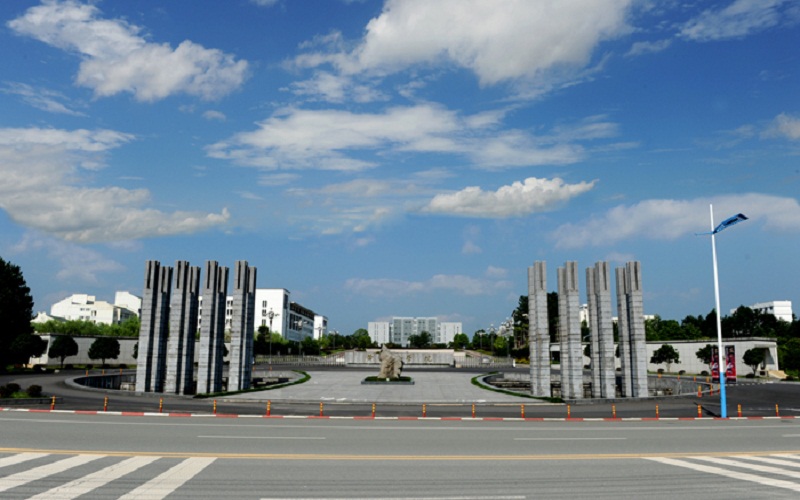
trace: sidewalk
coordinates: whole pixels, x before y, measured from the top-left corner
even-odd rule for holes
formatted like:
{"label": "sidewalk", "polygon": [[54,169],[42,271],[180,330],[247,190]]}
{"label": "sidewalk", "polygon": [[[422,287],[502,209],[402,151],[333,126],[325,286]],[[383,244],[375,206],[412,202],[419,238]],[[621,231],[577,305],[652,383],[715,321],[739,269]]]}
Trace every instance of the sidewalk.
{"label": "sidewalk", "polygon": [[370,374],[363,371],[307,371],[311,379],[304,383],[267,391],[252,392],[235,395],[225,396],[227,400],[329,402],[374,403],[501,403],[533,405],[538,404],[551,404],[536,399],[514,396],[480,388],[470,383],[476,373],[454,373],[405,371],[403,375],[412,377],[415,385],[362,385],[361,382]]}

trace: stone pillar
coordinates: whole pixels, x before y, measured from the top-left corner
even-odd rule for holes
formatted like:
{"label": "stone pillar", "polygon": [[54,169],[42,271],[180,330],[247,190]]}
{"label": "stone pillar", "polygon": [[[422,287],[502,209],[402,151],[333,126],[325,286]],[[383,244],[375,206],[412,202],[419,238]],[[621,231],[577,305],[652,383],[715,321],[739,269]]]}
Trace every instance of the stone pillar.
{"label": "stone pillar", "polygon": [[578,291],[577,262],[566,262],[564,268],[559,268],[559,324],[561,352],[561,375],[562,397],[573,399],[583,399],[583,356],[581,342],[580,307]]}
{"label": "stone pillar", "polygon": [[137,365],[136,390],[140,392],[163,392],[166,364],[166,345],[169,323],[168,319],[172,273],[172,268],[166,266],[162,267],[158,261],[147,261],[146,265],[141,317]]}
{"label": "stone pillar", "polygon": [[217,261],[207,261],[205,276],[202,289],[203,305],[201,322],[200,351],[198,367],[197,394],[203,393],[218,392],[222,390],[222,380],[226,295],[228,276],[228,268],[219,266]]}
{"label": "stone pillar", "polygon": [[231,342],[228,390],[241,390],[250,388],[252,375],[255,292],[256,269],[250,267],[246,261],[236,261],[234,275],[233,308],[231,331]]}
{"label": "stone pillar", "polygon": [[533,266],[528,268],[529,339],[531,387],[532,395],[540,397],[551,397],[550,339],[549,334],[547,308],[546,273],[546,263],[542,261],[536,261]]}
{"label": "stone pillar", "polygon": [[609,266],[607,262],[596,262],[594,273],[595,282],[594,289],[597,314],[597,322],[600,380],[600,396],[604,398],[616,398],[616,369],[613,333],[613,322],[611,302],[611,292]]}
{"label": "stone pillar", "polygon": [[601,368],[600,364],[599,337],[597,317],[597,308],[595,286],[595,269],[591,267],[586,268],[586,287],[587,303],[588,323],[590,335],[591,383],[591,392],[592,398],[601,398],[600,377]]}
{"label": "stone pillar", "polygon": [[168,342],[166,378],[164,392],[182,394],[194,394],[194,368],[195,336],[197,329],[197,320],[200,267],[191,267],[187,261],[176,261],[174,286],[170,305],[170,334]]}
{"label": "stone pillar", "polygon": [[632,397],[631,370],[631,362],[629,340],[626,272],[625,268],[615,268],[618,321],[618,330],[619,348],[621,372],[621,391],[623,397]]}
{"label": "stone pillar", "polygon": [[626,263],[626,287],[628,303],[628,322],[631,356],[632,397],[648,397],[647,372],[647,366],[648,362],[646,344],[641,273],[641,263],[636,261]]}

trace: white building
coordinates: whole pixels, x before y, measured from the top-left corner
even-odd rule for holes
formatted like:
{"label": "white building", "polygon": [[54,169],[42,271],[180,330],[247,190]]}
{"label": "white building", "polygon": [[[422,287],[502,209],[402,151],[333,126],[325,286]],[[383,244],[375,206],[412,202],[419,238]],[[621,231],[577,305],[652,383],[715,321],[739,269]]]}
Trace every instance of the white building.
{"label": "white building", "polygon": [[[273,289],[257,289],[255,294],[254,329],[256,333],[260,327],[267,327],[271,332],[280,334],[285,340],[300,341],[307,337],[317,338],[327,332],[327,317],[315,313],[311,310],[299,304],[290,301],[290,291],[281,288]],[[232,322],[233,302],[232,297],[226,297],[225,327],[226,331],[230,330]],[[202,295],[199,299],[198,330],[202,320]]]}
{"label": "white building", "polygon": [[383,345],[390,342],[390,322],[369,322],[367,330],[371,340],[379,345]]}
{"label": "white building", "polygon": [[408,337],[426,332],[431,336],[432,343],[441,344],[447,344],[453,341],[456,334],[462,333],[462,322],[439,322],[436,317],[393,317],[390,322],[369,322],[367,330],[372,341],[380,345],[388,342],[404,347],[408,347]]}
{"label": "white building", "polygon": [[[748,306],[750,309],[766,314],[772,314],[778,319],[791,323],[794,319],[792,309],[792,305],[791,301],[771,301],[769,302],[759,303]],[[733,309],[729,312],[732,314],[737,310]]]}
{"label": "white building", "polygon": [[[127,319],[138,315],[138,309],[132,310],[122,305],[114,304],[104,301],[98,301],[95,296],[84,294],[74,294],[56,303],[51,307],[50,316],[60,317],[66,320],[73,320],[90,321],[94,323],[109,324],[119,324]],[[141,299],[139,299],[139,310],[141,307]],[[125,305],[129,305],[128,300]],[[127,299],[131,297],[125,297]]]}

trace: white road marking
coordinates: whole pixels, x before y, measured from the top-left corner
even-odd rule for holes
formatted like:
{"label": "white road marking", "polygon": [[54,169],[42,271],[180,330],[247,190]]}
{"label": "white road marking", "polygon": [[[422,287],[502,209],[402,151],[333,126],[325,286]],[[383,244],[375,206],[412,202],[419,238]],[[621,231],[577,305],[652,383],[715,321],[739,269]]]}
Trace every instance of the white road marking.
{"label": "white road marking", "polygon": [[627,440],[627,438],[621,437],[613,438],[615,437],[602,438],[604,437],[593,438],[589,437],[583,438],[560,438],[555,437],[551,438],[514,438],[515,441],[602,441],[623,440]]}
{"label": "white road marking", "polygon": [[328,438],[322,437],[307,437],[275,436],[235,436],[213,435],[199,435],[198,438],[215,439],[258,439],[281,440],[325,440]]}
{"label": "white road marking", "polygon": [[648,457],[644,459],[666,464],[686,468],[700,472],[719,475],[733,479],[754,482],[762,485],[776,487],[800,492],[800,485],[790,481],[758,476],[758,475],[716,467],[709,466],[676,459],[661,457]]}
{"label": "white road marking", "polygon": [[721,465],[725,465],[731,467],[743,467],[754,471],[782,475],[798,479],[800,479],[800,472],[787,470],[780,468],[742,462],[723,458],[713,457],[697,457],[697,459]]}
{"label": "white road marking", "polygon": [[119,498],[119,500],[161,500],[176,490],[199,473],[217,459],[214,458],[196,457],[186,459],[163,473]]}
{"label": "white road marking", "polygon": [[32,497],[28,500],[46,500],[56,498],[63,500],[73,499],[91,491],[157,460],[160,457],[144,456],[130,458],[75,480]]}
{"label": "white road marking", "polygon": [[21,463],[38,458],[42,457],[47,455],[44,453],[22,453],[13,455],[6,457],[0,458],[0,468]]}
{"label": "white road marking", "polygon": [[43,477],[62,472],[74,467],[82,465],[101,458],[101,455],[78,455],[34,468],[0,479],[0,492],[6,491],[13,488],[35,481],[39,480]]}

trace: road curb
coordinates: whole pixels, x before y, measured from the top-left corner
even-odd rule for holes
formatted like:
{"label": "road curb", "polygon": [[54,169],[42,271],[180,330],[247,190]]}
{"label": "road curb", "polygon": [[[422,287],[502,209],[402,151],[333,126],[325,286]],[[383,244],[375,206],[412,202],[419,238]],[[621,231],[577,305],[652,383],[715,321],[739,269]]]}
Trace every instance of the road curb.
{"label": "road curb", "polygon": [[624,417],[618,418],[598,417],[594,418],[590,417],[449,417],[387,416],[331,416],[309,415],[266,415],[216,414],[173,412],[141,412],[119,411],[83,410],[35,409],[15,408],[0,408],[0,412],[39,413],[48,413],[86,415],[101,415],[131,417],[203,418],[235,418],[334,420],[375,420],[446,421],[491,422],[501,421],[512,422],[569,422],[573,423],[588,422],[642,422],[665,421],[720,421],[729,420],[733,421],[750,420],[792,420],[800,417],[794,416],[769,416],[731,417],[724,419],[717,417],[664,417],[660,418],[646,417]]}

